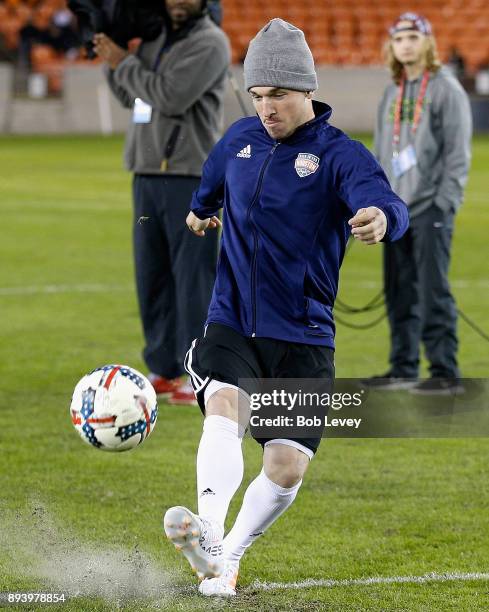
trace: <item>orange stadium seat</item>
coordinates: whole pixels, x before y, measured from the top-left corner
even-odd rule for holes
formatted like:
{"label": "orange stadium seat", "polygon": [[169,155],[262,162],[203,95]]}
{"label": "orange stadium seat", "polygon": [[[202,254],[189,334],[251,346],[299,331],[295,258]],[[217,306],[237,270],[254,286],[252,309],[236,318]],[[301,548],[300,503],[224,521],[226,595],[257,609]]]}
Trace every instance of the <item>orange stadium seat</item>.
{"label": "orange stadium seat", "polygon": [[[445,60],[453,46],[465,57],[468,69],[474,71],[489,58],[489,0],[413,0],[400,4],[395,0],[345,0],[341,3],[330,3],[323,0],[304,0],[297,2],[290,0],[269,0],[266,4],[261,0],[222,0],[223,10],[223,28],[231,39],[233,63],[241,61],[245,55],[250,39],[272,17],[282,17],[304,30],[317,63],[336,64],[379,64],[381,60],[381,48],[387,36],[387,29],[401,12],[408,11],[420,12],[432,22],[441,58]],[[35,26],[42,28],[47,27],[54,11],[66,7],[66,0],[0,0],[0,29],[8,46],[13,48],[18,44],[19,30],[31,18]],[[56,73],[54,65],[60,62],[56,57],[40,61],[44,68],[49,64],[52,68],[49,72]],[[49,85],[57,85],[53,76]]]}
{"label": "orange stadium seat", "polygon": [[0,4],[0,31],[2,31],[2,25],[5,19],[8,18],[9,14],[9,12],[7,8],[4,4]]}
{"label": "orange stadium seat", "polygon": [[351,19],[336,19],[333,25],[333,29],[336,35],[348,37],[352,37],[354,33],[355,29],[355,22]]}
{"label": "orange stadium seat", "polygon": [[332,30],[332,26],[333,22],[330,18],[322,18],[320,19],[310,19],[307,24],[307,30],[310,32],[314,32],[326,34],[330,34]]}
{"label": "orange stadium seat", "polygon": [[32,9],[27,5],[25,4],[21,4],[16,7],[15,12],[16,17],[20,19],[21,20],[23,24],[27,23],[32,13]]}
{"label": "orange stadium seat", "polygon": [[[489,54],[487,39],[489,32],[489,0],[413,0],[401,5],[395,0],[378,0],[374,3],[369,0],[348,0],[336,5],[318,0],[304,0],[300,3],[294,3],[283,0],[271,0],[266,4],[257,0],[224,0],[224,30],[229,34],[233,48],[233,58],[243,57],[250,39],[268,19],[279,16],[304,29],[317,63],[381,63],[381,46],[387,36],[387,30],[400,13],[406,11],[419,12],[431,20],[441,56],[445,59],[451,47],[455,46],[466,59],[470,69],[474,70]],[[246,18],[246,29],[242,24]]]}
{"label": "orange stadium seat", "polygon": [[20,19],[14,15],[8,15],[3,18],[0,27],[0,31],[4,35],[5,45],[10,49],[14,49],[18,46],[19,38],[19,31],[25,23]]}
{"label": "orange stadium seat", "polygon": [[31,55],[31,59],[33,72],[45,74],[48,81],[48,88],[50,93],[59,93],[62,88],[62,78],[64,67],[66,63],[50,46],[37,44],[32,46]]}
{"label": "orange stadium seat", "polygon": [[316,3],[311,3],[309,6],[304,8],[306,15],[314,20],[320,20],[331,21],[332,17],[330,12],[328,9],[327,5],[324,5]]}
{"label": "orange stadium seat", "polygon": [[31,51],[31,59],[34,69],[40,64],[47,63],[53,60],[57,60],[57,55],[55,51],[51,46],[47,45],[37,44],[33,44]]}

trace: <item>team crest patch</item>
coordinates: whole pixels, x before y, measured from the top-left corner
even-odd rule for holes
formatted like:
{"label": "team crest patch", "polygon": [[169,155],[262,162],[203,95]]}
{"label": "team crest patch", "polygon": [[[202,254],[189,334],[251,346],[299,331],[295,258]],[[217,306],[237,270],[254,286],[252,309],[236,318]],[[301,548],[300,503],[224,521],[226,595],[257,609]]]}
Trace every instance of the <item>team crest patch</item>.
{"label": "team crest patch", "polygon": [[315,172],[318,168],[320,159],[316,156],[312,154],[308,153],[299,153],[295,161],[294,167],[299,177],[305,177]]}

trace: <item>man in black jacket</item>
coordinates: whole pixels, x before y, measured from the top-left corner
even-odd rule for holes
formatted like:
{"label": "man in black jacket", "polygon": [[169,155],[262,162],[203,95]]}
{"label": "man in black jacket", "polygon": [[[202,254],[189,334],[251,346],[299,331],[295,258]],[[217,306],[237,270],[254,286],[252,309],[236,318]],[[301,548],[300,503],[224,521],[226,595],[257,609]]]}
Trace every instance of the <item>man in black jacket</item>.
{"label": "man in black jacket", "polygon": [[141,44],[135,55],[116,45],[106,34],[96,34],[94,38],[95,51],[108,65],[107,79],[111,89],[123,106],[134,109],[127,134],[125,152],[126,167],[134,173],[133,189],[134,205],[134,250],[138,296],[146,344],[143,355],[150,372],[149,377],[158,393],[170,395],[169,401],[173,403],[195,403],[193,390],[179,379],[183,372],[183,358],[192,340],[201,334],[214,281],[217,246],[217,237],[209,235],[203,242],[185,231],[185,219],[193,191],[198,187],[203,162],[220,136],[227,69],[230,62],[230,50],[227,36],[208,18],[203,0],[166,0],[166,24],[158,38]]}

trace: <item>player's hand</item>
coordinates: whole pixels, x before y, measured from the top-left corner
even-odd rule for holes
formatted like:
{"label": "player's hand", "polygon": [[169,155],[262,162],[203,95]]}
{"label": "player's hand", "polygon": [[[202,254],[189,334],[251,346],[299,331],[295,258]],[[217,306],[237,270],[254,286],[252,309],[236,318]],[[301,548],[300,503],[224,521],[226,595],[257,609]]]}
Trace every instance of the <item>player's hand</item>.
{"label": "player's hand", "polygon": [[190,212],[187,217],[186,222],[187,226],[195,235],[200,236],[204,236],[207,229],[213,229],[218,227],[222,227],[222,224],[218,217],[214,216],[210,218],[203,220],[199,219],[193,212]]}
{"label": "player's hand", "polygon": [[97,55],[108,64],[111,69],[115,70],[119,64],[128,54],[126,50],[120,47],[104,33],[96,33],[93,38],[92,41],[94,45],[94,50]]}
{"label": "player's hand", "polygon": [[351,232],[354,237],[367,244],[375,244],[382,240],[385,235],[387,228],[387,219],[385,213],[374,205],[370,207],[359,209],[353,218],[351,218],[348,223],[351,227]]}

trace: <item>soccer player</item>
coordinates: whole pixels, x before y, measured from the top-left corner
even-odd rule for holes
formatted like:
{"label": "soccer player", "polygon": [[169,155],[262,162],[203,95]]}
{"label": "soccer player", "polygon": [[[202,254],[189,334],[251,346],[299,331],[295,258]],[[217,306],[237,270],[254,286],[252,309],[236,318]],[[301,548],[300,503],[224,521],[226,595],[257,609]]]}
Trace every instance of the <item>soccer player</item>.
{"label": "soccer player", "polygon": [[[390,368],[386,374],[363,381],[371,387],[379,389],[410,388],[411,392],[421,394],[449,394],[462,390],[457,359],[457,308],[449,288],[448,274],[454,217],[462,201],[469,168],[472,125],[469,99],[461,85],[448,69],[440,66],[430,23],[418,14],[406,13],[400,16],[391,28],[387,56],[393,82],[386,89],[379,107],[375,138],[376,155],[394,189],[408,205],[410,224],[408,232],[398,242],[384,245],[384,288],[391,333]],[[422,341],[430,367],[431,379],[418,382],[420,345]]]}
{"label": "soccer player", "polygon": [[201,580],[200,592],[206,595],[234,595],[239,563],[244,552],[294,501],[307,468],[321,439],[263,439],[263,469],[247,488],[237,520],[223,541],[224,525],[229,504],[243,478],[242,438],[244,427],[238,421],[238,378],[334,378],[334,326],[332,310],[337,289],[339,269],[350,233],[366,244],[398,239],[409,225],[406,206],[391,189],[380,166],[365,148],[328,123],[332,108],[311,98],[318,85],[312,55],[301,30],[280,19],[273,19],[251,40],[244,64],[245,86],[250,93],[258,116],[237,121],[212,151],[204,166],[202,181],[193,198],[186,225],[199,237],[219,225],[218,210],[224,208],[219,264],[204,337],[193,342],[185,361],[205,420],[197,456],[198,515],[181,506],[168,509],[163,522],[166,534],[188,559]]}

